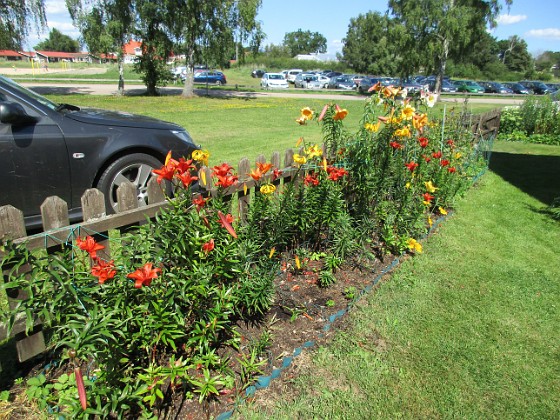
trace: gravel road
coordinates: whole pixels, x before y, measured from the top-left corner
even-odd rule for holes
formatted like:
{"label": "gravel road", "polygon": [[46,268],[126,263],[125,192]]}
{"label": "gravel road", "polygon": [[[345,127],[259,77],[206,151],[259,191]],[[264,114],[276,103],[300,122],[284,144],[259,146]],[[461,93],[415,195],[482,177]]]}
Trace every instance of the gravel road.
{"label": "gravel road", "polygon": [[[207,90],[203,88],[199,88],[194,90],[196,95],[203,96],[207,94],[211,96],[222,97],[260,98],[269,97],[282,97],[307,99],[348,100],[358,100],[363,101],[365,97],[353,95],[345,95],[342,93],[331,94],[323,93],[319,94],[315,93],[291,93],[278,91],[274,92],[268,91],[244,92],[233,90]],[[23,82],[21,84],[41,94],[79,94],[112,95],[116,94],[117,90],[117,84],[71,83],[59,83],[51,82],[47,83]],[[524,99],[489,97],[471,97],[467,100],[472,103],[489,103],[499,105],[517,105],[522,103]],[[135,85],[128,85],[125,89],[125,94],[129,96],[140,95],[144,94],[146,90],[143,86]],[[182,86],[167,86],[159,89],[162,95],[180,95],[182,92]],[[456,97],[450,98],[442,97],[441,101],[448,102],[455,102],[459,103],[464,100]]]}

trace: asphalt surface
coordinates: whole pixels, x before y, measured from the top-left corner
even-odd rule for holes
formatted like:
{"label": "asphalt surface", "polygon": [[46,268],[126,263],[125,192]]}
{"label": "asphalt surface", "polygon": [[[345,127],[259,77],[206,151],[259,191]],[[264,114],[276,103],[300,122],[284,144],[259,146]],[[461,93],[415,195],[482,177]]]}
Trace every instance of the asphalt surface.
{"label": "asphalt surface", "polygon": [[[196,88],[194,93],[198,96],[257,98],[275,97],[311,99],[343,100],[356,100],[360,101],[365,99],[365,97],[352,94],[344,95],[344,92],[328,93],[297,93],[277,91],[267,91],[245,92],[239,90],[235,90],[235,86],[231,86],[231,90],[217,90],[201,88]],[[20,84],[29,88],[40,94],[82,94],[105,95],[113,95],[117,94],[117,84],[75,83],[61,83],[51,82],[47,83],[27,82],[21,82]],[[499,105],[519,105],[525,100],[508,97],[477,97],[469,97],[468,101],[472,103],[487,103]],[[144,95],[146,91],[145,87],[138,85],[125,85],[125,95],[130,96]],[[181,95],[183,86],[175,85],[159,88],[160,95]],[[448,97],[442,96],[440,101],[449,102],[462,103],[465,99],[457,97]]]}

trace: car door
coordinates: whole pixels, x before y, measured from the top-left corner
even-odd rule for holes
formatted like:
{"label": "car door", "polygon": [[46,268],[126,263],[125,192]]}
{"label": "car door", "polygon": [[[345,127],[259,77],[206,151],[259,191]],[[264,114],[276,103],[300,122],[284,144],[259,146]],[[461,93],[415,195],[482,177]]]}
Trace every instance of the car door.
{"label": "car door", "polygon": [[69,168],[69,161],[64,137],[57,123],[43,110],[37,108],[18,97],[12,96],[7,92],[0,90],[0,100],[21,105],[27,114],[36,118],[36,122],[13,124],[0,122],[0,205],[11,205],[23,211],[25,216],[39,214],[41,205],[46,197],[56,195],[71,204],[71,184]]}

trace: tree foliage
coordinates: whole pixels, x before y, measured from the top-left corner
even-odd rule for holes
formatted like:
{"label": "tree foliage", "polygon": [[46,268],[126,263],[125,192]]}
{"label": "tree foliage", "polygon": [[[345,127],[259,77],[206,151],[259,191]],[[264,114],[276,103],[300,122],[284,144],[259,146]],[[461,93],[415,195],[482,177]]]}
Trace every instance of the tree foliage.
{"label": "tree foliage", "polygon": [[[403,61],[403,68],[409,75],[423,69],[437,74],[436,90],[439,90],[448,59],[458,57],[470,48],[479,39],[489,26],[493,26],[497,15],[501,8],[500,0],[418,0],[414,1],[400,0],[389,0],[389,8],[396,19],[406,27],[402,41],[402,47],[407,59]],[[505,4],[511,4],[511,0],[505,0]]]}
{"label": "tree foliage", "polygon": [[74,23],[79,28],[83,40],[91,54],[102,55],[116,54],[119,70],[118,93],[124,94],[124,46],[132,37],[134,14],[134,2],[130,0],[66,0],[66,4]]}
{"label": "tree foliage", "polygon": [[46,26],[46,21],[44,0],[0,0],[0,49],[8,49],[21,50],[30,30],[34,26],[37,32]]}
{"label": "tree foliage", "polygon": [[508,40],[501,40],[498,42],[499,50],[499,55],[502,62],[510,71],[521,72],[525,73],[532,70],[534,62],[528,51],[528,47],[526,41],[515,35],[508,38]]}
{"label": "tree foliage", "polygon": [[303,31],[300,29],[296,30],[298,31],[286,33],[284,37],[283,44],[288,50],[292,57],[301,54],[321,53],[325,53],[327,49],[327,41],[325,37],[317,32]]}
{"label": "tree foliage", "polygon": [[195,63],[207,63],[213,66],[225,66],[236,53],[236,49],[246,44],[254,51],[258,51],[261,42],[264,37],[260,24],[256,19],[261,0],[66,0],[67,4],[75,23],[79,26],[84,40],[91,50],[98,52],[114,52],[122,55],[123,46],[131,39],[142,40],[142,56],[137,59],[136,68],[141,74],[150,94],[157,94],[157,86],[163,85],[172,77],[166,64],[170,54],[186,56],[187,78],[185,83],[184,96],[193,96],[193,71]]}
{"label": "tree foliage", "polygon": [[64,34],[55,28],[50,31],[48,38],[33,47],[37,51],[54,51],[74,53],[80,51],[80,45],[78,41],[73,39],[69,36]]}
{"label": "tree foliage", "polygon": [[560,74],[560,52],[546,51],[541,54],[536,58],[535,62],[536,70],[539,71],[544,71],[544,72],[552,70],[557,76]]}
{"label": "tree foliage", "polygon": [[398,37],[402,26],[398,25],[394,19],[376,12],[369,12],[350,20],[342,51],[342,60],[357,72],[361,73],[382,75],[386,74],[395,75],[399,73],[402,56],[399,50],[398,45],[395,41]]}

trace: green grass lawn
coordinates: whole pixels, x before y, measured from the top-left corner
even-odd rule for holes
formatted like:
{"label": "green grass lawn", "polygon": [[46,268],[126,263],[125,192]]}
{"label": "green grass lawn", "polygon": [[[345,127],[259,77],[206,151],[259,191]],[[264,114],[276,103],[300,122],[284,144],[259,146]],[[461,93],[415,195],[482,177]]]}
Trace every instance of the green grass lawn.
{"label": "green grass lawn", "polygon": [[[282,98],[258,98],[250,99],[230,97],[226,98],[197,97],[188,99],[177,96],[150,97],[142,96],[126,97],[91,95],[44,95],[59,103],[69,103],[82,106],[111,109],[147,115],[176,123],[186,128],[196,142],[211,153],[211,166],[225,161],[235,166],[241,158],[246,157],[253,161],[261,153],[269,159],[274,151],[280,151],[282,158],[286,149],[294,147],[299,138],[303,136],[308,144],[322,143],[320,128],[314,123],[300,127],[295,121],[303,107],[309,106],[319,112],[330,100]],[[365,100],[345,100],[343,96],[337,102],[340,106],[348,109],[349,113],[344,124],[350,132],[356,132],[362,115]],[[491,108],[484,105],[470,105],[471,112],[482,112]],[[434,113],[439,114],[441,109],[434,109]]]}
{"label": "green grass lawn", "polygon": [[297,418],[337,419],[404,418],[480,418],[535,419],[560,418],[560,263],[560,225],[542,212],[552,195],[560,196],[560,147],[498,143],[495,147],[491,169],[459,202],[456,210],[424,244],[424,253],[413,258],[406,258],[393,275],[372,293],[362,299],[348,317],[346,328],[335,333],[332,343],[318,349],[309,356],[309,367],[293,380],[293,388],[265,400],[260,398],[244,408],[241,417],[290,419]]}

